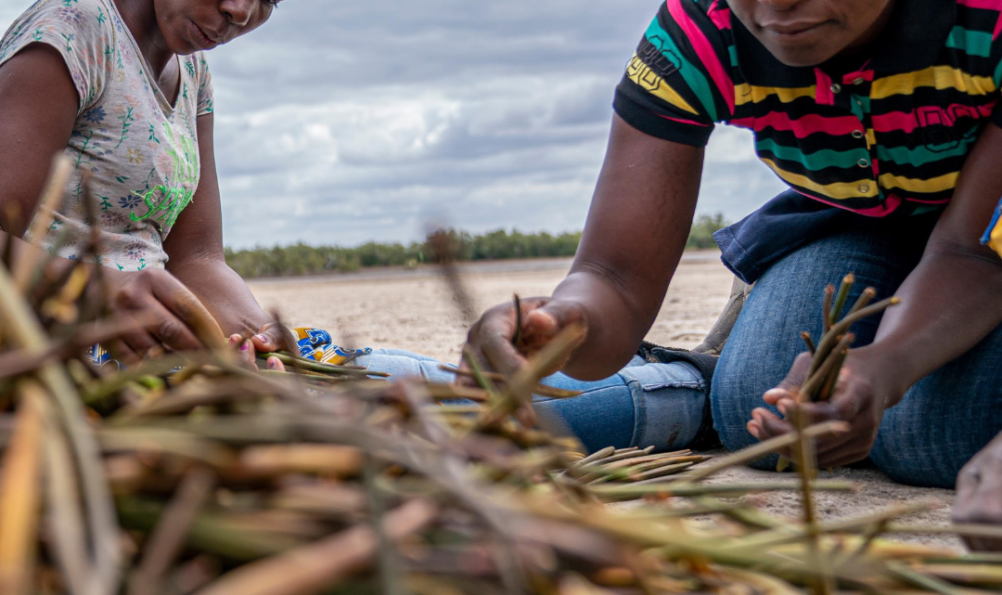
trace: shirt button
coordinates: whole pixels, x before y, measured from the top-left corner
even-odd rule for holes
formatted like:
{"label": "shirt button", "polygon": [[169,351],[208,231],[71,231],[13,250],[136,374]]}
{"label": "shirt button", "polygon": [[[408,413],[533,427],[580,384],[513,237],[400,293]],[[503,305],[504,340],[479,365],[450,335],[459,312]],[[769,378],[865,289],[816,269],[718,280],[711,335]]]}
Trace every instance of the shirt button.
{"label": "shirt button", "polygon": [[862,139],[864,136],[864,132],[860,130],[854,130],[851,134],[853,138],[858,139]]}
{"label": "shirt button", "polygon": [[869,166],[869,161],[866,159],[860,159],[858,162],[858,166],[862,168],[865,168]]}
{"label": "shirt button", "polygon": [[853,85],[859,85],[864,83],[865,79],[861,77],[855,78],[852,82]]}
{"label": "shirt button", "polygon": [[831,92],[835,94],[839,93],[841,91],[841,87],[842,86],[837,83],[833,83],[830,87]]}
{"label": "shirt button", "polygon": [[860,184],[857,190],[861,193],[868,193],[871,187],[867,184]]}

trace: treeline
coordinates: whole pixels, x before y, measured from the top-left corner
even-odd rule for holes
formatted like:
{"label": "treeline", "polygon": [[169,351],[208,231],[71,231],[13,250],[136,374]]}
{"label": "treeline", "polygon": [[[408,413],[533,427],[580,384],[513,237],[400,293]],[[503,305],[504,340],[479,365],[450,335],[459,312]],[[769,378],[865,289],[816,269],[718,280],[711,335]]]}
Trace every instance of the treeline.
{"label": "treeline", "polygon": [[[436,259],[427,242],[415,242],[408,245],[371,242],[355,247],[292,245],[234,251],[226,248],[226,262],[243,278],[314,275],[335,272],[349,272],[370,267],[396,266],[413,267]],[[455,259],[463,261],[494,260],[574,256],[581,237],[581,232],[553,235],[546,233],[526,234],[516,231],[499,230],[477,235],[449,229],[448,234],[455,251]],[[712,232],[726,225],[721,213],[711,216],[704,215],[696,218],[686,248],[713,248]]]}

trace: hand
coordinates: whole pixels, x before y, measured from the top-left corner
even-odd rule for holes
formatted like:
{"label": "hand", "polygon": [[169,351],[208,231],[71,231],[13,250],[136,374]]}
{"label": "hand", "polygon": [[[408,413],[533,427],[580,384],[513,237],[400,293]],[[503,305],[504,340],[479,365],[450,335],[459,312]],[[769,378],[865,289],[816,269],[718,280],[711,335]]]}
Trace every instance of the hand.
{"label": "hand", "polygon": [[[289,329],[276,322],[270,322],[260,327],[256,335],[246,340],[239,334],[234,334],[229,337],[229,345],[237,350],[241,364],[250,369],[257,369],[256,356],[258,352],[268,353],[283,350],[298,355],[295,337]],[[276,356],[270,356],[267,361],[267,367],[272,370],[285,371],[284,365]]]}
{"label": "hand", "polygon": [[[835,467],[849,464],[866,458],[873,446],[886,408],[897,402],[901,396],[881,387],[881,367],[874,358],[861,354],[861,350],[851,350],[842,369],[832,398],[826,402],[800,404],[809,425],[835,420],[847,421],[851,426],[849,432],[818,439],[816,449],[819,467]],[[787,419],[797,405],[797,395],[810,367],[811,355],[803,352],[795,361],[788,375],[778,387],[765,393],[763,398],[766,403],[776,406]],[[747,423],[747,430],[761,441],[794,431],[794,427],[789,421],[778,417],[766,408],[757,408],[752,413],[753,419]],[[788,450],[780,454],[789,457],[793,454]]]}
{"label": "hand", "polygon": [[[221,344],[223,335],[214,318],[197,297],[170,273],[159,269],[149,269],[138,272],[124,272],[108,270],[105,274],[109,294],[110,308],[117,312],[135,312],[150,316],[155,322],[143,330],[134,331],[109,343],[108,348],[115,357],[126,364],[134,364],[148,356],[157,357],[169,351],[195,350],[206,347],[206,342]],[[95,283],[91,291],[98,290]]]}
{"label": "hand", "polygon": [[[539,351],[571,323],[585,324],[584,313],[574,302],[542,297],[521,299],[521,333],[516,333],[518,320],[513,303],[503,304],[490,309],[469,330],[461,368],[469,369],[466,353],[470,352],[489,370],[511,375],[526,363],[526,358]],[[565,365],[567,361],[562,361],[547,373],[554,373]],[[517,347],[513,342],[519,334]],[[460,379],[465,383],[470,383],[469,379]]]}
{"label": "hand", "polygon": [[[953,508],[952,517],[953,523],[969,523],[1002,525],[1002,434],[1000,434],[963,467],[957,478],[957,495]],[[965,541],[970,549],[978,551],[1002,551],[1002,540],[981,538],[965,537]]]}

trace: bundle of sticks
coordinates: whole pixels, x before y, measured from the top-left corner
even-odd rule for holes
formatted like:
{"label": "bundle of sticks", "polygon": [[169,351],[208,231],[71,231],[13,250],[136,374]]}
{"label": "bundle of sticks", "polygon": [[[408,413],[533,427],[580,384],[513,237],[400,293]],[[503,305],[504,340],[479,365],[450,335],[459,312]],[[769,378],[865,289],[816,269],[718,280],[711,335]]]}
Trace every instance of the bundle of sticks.
{"label": "bundle of sticks", "polygon": [[943,532],[998,536],[996,527],[919,527],[896,520],[927,505],[919,503],[832,522],[774,517],[756,509],[748,494],[769,491],[853,490],[851,483],[814,480],[810,460],[799,460],[800,479],[745,485],[703,481],[721,471],[844,429],[837,421],[808,428],[716,459],[686,451],[655,453],[653,448],[605,449],[587,455],[550,420],[533,420],[520,413],[536,393],[575,398],[540,386],[543,374],[577,345],[582,329],[569,328],[512,377],[471,370],[481,388],[382,378],[351,366],[328,366],[283,353],[289,372],[264,374],[241,366],[219,337],[204,339],[212,347],[199,352],[175,353],[119,371],[96,367],[80,352],[91,343],[110,341],[145,321],[111,316],[100,292],[83,292],[92,270],[82,265],[59,279],[46,277],[41,261],[25,272],[20,262],[0,264],[0,593],[278,595],[322,593],[453,594],[528,593],[574,595],[617,593],[794,593],[807,591],[962,593],[974,588],[1002,590],[1002,557],[975,556],[886,540],[885,534]]}

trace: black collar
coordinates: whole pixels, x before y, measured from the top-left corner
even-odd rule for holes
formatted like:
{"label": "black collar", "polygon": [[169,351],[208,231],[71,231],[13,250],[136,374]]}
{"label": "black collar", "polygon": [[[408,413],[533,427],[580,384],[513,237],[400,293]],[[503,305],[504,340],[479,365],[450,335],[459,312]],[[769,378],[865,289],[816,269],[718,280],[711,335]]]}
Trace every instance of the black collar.
{"label": "black collar", "polygon": [[[886,29],[880,35],[869,67],[880,75],[896,74],[921,70],[932,65],[938,56],[950,32],[956,23],[956,0],[897,0]],[[760,43],[731,12],[731,22],[740,70],[748,83],[757,86],[784,87],[805,87],[816,83],[816,78],[813,67],[793,67],[782,64]]]}

